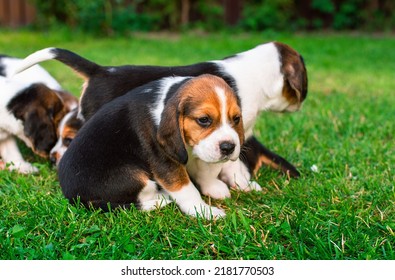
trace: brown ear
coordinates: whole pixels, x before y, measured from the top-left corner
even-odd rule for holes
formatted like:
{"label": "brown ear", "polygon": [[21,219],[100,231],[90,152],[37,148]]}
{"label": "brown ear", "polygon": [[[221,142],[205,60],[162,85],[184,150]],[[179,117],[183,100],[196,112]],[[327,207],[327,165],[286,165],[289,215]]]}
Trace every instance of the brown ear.
{"label": "brown ear", "polygon": [[290,87],[286,89],[291,94],[297,99],[298,103],[302,103],[306,96],[307,88],[307,76],[304,74],[306,73],[305,69],[297,69],[295,68],[300,68],[299,65],[291,64],[287,64],[289,65],[284,65],[284,77],[286,85]]}
{"label": "brown ear", "polygon": [[65,91],[59,90],[61,91],[55,91],[56,93],[61,99],[67,111],[70,111],[75,108],[78,104],[78,99],[70,93]]}
{"label": "brown ear", "polygon": [[307,93],[308,84],[307,75],[307,71],[302,57],[293,49],[287,45],[275,41],[275,45],[280,53],[281,65],[282,63],[281,70],[284,76],[285,88],[285,94],[292,98],[296,99],[298,103],[302,103],[306,97]]}
{"label": "brown ear", "polygon": [[7,107],[15,116],[15,117],[24,121],[27,108],[43,108],[47,115],[57,123],[62,119],[65,114],[64,106],[63,102],[59,96],[53,91],[47,87],[43,84],[37,83],[38,84],[33,84],[17,94],[9,103]]}
{"label": "brown ear", "polygon": [[65,112],[63,102],[57,94],[43,84],[33,84],[19,93],[11,100],[7,106],[8,110],[17,118],[23,121],[24,127],[24,135],[32,141],[35,152],[42,156],[46,155],[54,145],[57,139],[57,126]]}
{"label": "brown ear", "polygon": [[162,148],[169,157],[178,162],[184,165],[188,162],[188,154],[185,145],[183,134],[182,126],[180,126],[181,113],[180,110],[181,105],[180,103],[180,99],[176,93],[167,102],[162,113],[157,133],[157,140]]}

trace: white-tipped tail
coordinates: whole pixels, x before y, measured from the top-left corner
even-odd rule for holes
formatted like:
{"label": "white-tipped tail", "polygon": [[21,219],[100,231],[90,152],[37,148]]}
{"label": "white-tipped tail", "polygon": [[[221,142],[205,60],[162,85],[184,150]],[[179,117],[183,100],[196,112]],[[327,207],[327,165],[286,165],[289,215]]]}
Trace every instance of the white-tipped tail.
{"label": "white-tipped tail", "polygon": [[41,62],[53,59],[56,57],[56,53],[54,52],[55,48],[51,47],[50,48],[46,48],[35,52],[28,56],[20,62],[20,64],[7,74],[7,78],[11,78],[15,75],[35,65]]}

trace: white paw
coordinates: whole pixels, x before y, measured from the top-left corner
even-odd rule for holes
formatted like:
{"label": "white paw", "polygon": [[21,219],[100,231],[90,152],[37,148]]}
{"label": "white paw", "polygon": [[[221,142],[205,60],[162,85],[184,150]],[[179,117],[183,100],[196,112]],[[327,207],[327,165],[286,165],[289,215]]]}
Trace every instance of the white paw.
{"label": "white paw", "polygon": [[13,162],[8,165],[7,169],[10,170],[14,170],[20,173],[27,174],[33,173],[37,173],[39,170],[35,167],[29,163],[24,161],[22,162]]}
{"label": "white paw", "polygon": [[203,185],[205,186],[201,186],[201,190],[202,194],[203,194],[210,197],[214,199],[221,199],[230,198],[231,196],[229,189],[225,183],[217,179],[212,181],[208,184]]}
{"label": "white paw", "polygon": [[189,209],[188,213],[189,215],[197,217],[198,216],[202,217],[206,219],[214,219],[223,217],[226,215],[224,210],[220,209],[216,207],[210,206],[206,204],[202,204],[197,207],[194,207],[194,209]]}
{"label": "white paw", "polygon": [[250,181],[251,177],[251,175],[246,166],[239,160],[237,161],[224,163],[223,167],[219,176],[220,179],[231,187],[235,189],[245,189],[248,185]]}
{"label": "white paw", "polygon": [[262,189],[262,188],[257,182],[253,181],[247,181],[249,182],[244,182],[244,184],[238,184],[238,182],[234,188],[234,189],[239,190],[244,192],[248,192],[253,190],[256,191],[261,191]]}
{"label": "white paw", "polygon": [[141,210],[145,211],[149,211],[162,208],[163,207],[172,202],[170,200],[163,198],[161,199],[156,199],[142,202],[139,206]]}

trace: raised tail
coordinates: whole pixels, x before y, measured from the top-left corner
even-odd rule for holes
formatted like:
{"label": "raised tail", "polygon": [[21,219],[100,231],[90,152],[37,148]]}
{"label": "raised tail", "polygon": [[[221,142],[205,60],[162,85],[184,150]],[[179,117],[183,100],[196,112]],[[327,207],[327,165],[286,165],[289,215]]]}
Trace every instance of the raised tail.
{"label": "raised tail", "polygon": [[50,47],[52,48],[46,48],[35,52],[23,59],[19,66],[14,69],[13,73],[9,73],[8,76],[11,77],[16,74],[21,72],[33,66],[38,63],[54,59],[59,61],[65,64],[70,67],[86,79],[88,79],[98,71],[100,72],[101,66],[80,56],[77,54],[65,49],[56,48]]}

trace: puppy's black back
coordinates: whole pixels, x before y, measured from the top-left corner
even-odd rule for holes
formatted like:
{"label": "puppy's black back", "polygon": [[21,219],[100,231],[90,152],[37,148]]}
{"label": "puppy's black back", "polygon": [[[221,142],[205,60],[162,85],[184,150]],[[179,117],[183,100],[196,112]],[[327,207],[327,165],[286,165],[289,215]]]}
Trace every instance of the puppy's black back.
{"label": "puppy's black back", "polygon": [[165,66],[136,66],[106,67],[89,77],[89,83],[81,100],[81,113],[87,121],[103,105],[133,89],[161,78],[173,76],[198,76],[204,74],[212,74],[222,77],[237,93],[236,85],[234,79],[220,68],[220,66],[213,62],[204,62],[191,65],[167,67]]}
{"label": "puppy's black back", "polygon": [[106,210],[108,201],[112,207],[122,206],[127,207],[131,204],[138,204],[137,195],[146,183],[142,178],[150,178],[147,156],[154,151],[146,150],[150,145],[150,135],[155,134],[148,129],[154,129],[154,124],[150,123],[151,119],[147,118],[149,108],[148,104],[153,104],[156,94],[140,94],[146,87],[142,87],[112,101],[105,105],[84,125],[70,145],[59,164],[59,180],[64,195],[72,202],[79,199],[83,204],[101,208]]}

